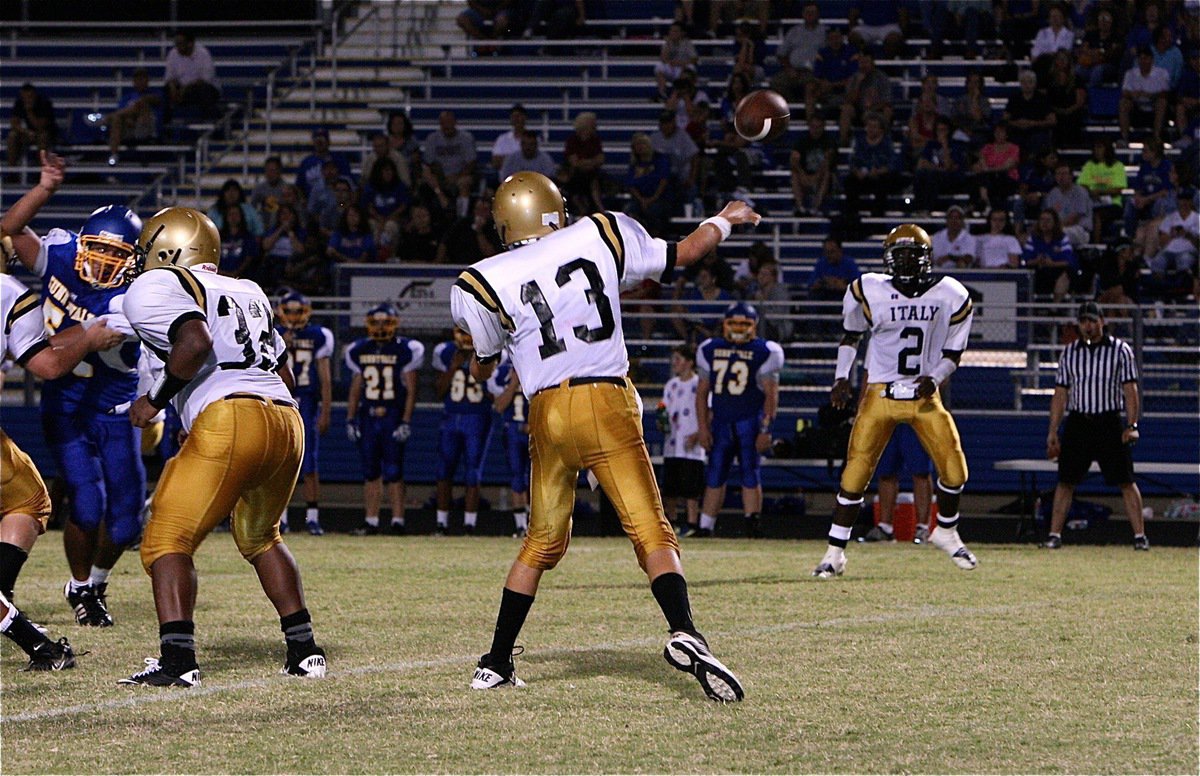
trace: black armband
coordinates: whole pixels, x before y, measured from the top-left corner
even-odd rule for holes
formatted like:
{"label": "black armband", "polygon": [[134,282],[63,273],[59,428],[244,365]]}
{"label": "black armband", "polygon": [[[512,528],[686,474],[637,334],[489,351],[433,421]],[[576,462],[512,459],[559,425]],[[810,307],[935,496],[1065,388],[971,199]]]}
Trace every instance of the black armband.
{"label": "black armband", "polygon": [[475,357],[476,361],[483,367],[496,362],[500,359],[501,351],[500,351],[488,356],[479,356],[476,351]]}
{"label": "black armband", "polygon": [[152,406],[160,410],[165,409],[171,399],[190,383],[191,379],[183,379],[172,374],[167,366],[160,376],[151,387],[147,394],[147,399]]}

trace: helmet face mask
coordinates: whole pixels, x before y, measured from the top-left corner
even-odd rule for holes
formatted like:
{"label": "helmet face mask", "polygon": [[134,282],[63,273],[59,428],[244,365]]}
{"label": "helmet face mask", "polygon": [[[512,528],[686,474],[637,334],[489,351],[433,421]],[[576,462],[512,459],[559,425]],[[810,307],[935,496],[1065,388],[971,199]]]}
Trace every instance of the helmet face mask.
{"label": "helmet face mask", "polygon": [[162,266],[192,267],[203,264],[220,264],[220,235],[214,224],[204,213],[190,208],[172,207],[160,211],[147,221],[142,231],[135,250],[135,275]]}
{"label": "helmet face mask", "polygon": [[399,318],[394,309],[386,305],[381,305],[369,311],[365,320],[365,325],[369,339],[382,343],[394,340],[397,334],[399,325]]}
{"label": "helmet face mask", "polygon": [[133,212],[121,206],[112,205],[96,209],[85,222],[79,233],[74,269],[78,276],[95,288],[116,288],[125,284],[134,265],[135,247],[142,228],[142,222]]}
{"label": "helmet face mask", "polygon": [[556,184],[544,175],[532,172],[522,172],[513,175],[503,181],[493,199],[492,211],[497,232],[502,244],[507,248],[512,248],[547,235],[566,226],[566,212],[563,198]]}
{"label": "helmet face mask", "polygon": [[902,283],[924,282],[932,276],[932,242],[925,230],[913,224],[904,224],[893,229],[884,240],[883,262],[886,272]]}
{"label": "helmet face mask", "polygon": [[278,318],[287,328],[295,330],[304,328],[308,323],[312,313],[312,307],[308,299],[297,293],[289,293],[283,297],[278,306],[277,311]]}
{"label": "helmet face mask", "polygon": [[740,344],[749,342],[757,337],[757,328],[758,316],[757,312],[750,304],[738,303],[730,306],[726,311],[722,324],[723,337],[730,342]]}

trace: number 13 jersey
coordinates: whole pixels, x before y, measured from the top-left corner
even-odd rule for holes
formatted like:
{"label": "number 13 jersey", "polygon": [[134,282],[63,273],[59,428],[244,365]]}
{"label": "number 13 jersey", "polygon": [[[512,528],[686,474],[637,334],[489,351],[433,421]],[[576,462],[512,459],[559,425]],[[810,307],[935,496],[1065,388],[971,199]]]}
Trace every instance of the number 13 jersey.
{"label": "number 13 jersey", "polygon": [[123,312],[139,337],[165,364],[180,327],[189,320],[206,320],[213,344],[212,349],[198,373],[172,400],[185,429],[190,429],[195,418],[210,404],[234,393],[249,393],[264,397],[292,401],[292,396],[276,371],[286,350],[282,337],[275,331],[272,308],[261,288],[252,281],[221,276],[203,266],[191,269],[169,266],[151,269],[138,276],[125,295]]}
{"label": "number 13 jersey", "polygon": [[648,278],[666,279],[675,267],[675,245],[650,236],[640,224],[624,214],[601,212],[584,218],[535,242],[478,262],[461,274],[451,292],[451,310],[455,323],[472,333],[477,354],[484,359],[496,356],[506,347],[522,382],[522,391],[527,397],[572,377],[624,376],[628,370],[628,359],[620,319],[620,292]]}
{"label": "number 13 jersey", "polygon": [[943,276],[921,293],[911,297],[900,292],[891,282],[891,276],[881,273],[865,273],[847,287],[843,301],[843,325],[846,330],[856,332],[871,331],[865,362],[870,381],[874,383],[914,382],[918,376],[928,375],[941,358],[943,351],[963,351],[967,347],[973,313],[971,299],[965,287],[954,278]]}

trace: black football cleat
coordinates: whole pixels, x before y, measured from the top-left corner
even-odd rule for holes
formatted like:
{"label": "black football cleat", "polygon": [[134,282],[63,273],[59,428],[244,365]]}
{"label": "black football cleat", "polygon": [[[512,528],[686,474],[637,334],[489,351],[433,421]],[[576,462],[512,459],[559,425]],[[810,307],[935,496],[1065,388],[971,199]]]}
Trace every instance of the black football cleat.
{"label": "black football cleat", "polygon": [[145,658],[146,666],[143,670],[117,682],[120,685],[139,685],[167,687],[171,686],[186,687],[194,687],[200,685],[201,675],[199,668],[195,666],[176,675],[167,671],[156,658]]}
{"label": "black football cleat", "polygon": [[114,624],[113,619],[106,606],[106,584],[95,586],[89,585],[72,591],[69,581],[64,588],[64,596],[73,609],[77,624],[82,626],[101,627],[110,627]]}
{"label": "black football cleat", "polygon": [[48,641],[35,648],[24,671],[60,671],[74,668],[76,664],[74,651],[65,636],[56,642]]}
{"label": "black football cleat", "polygon": [[482,655],[473,674],[470,688],[476,690],[508,689],[525,687],[525,683],[516,676],[514,667],[511,661],[506,665],[500,665],[494,664],[490,654]]}
{"label": "black football cleat", "polygon": [[319,647],[314,647],[311,651],[301,654],[294,654],[289,650],[285,666],[281,670],[282,674],[314,679],[326,677],[327,662],[324,651]]}

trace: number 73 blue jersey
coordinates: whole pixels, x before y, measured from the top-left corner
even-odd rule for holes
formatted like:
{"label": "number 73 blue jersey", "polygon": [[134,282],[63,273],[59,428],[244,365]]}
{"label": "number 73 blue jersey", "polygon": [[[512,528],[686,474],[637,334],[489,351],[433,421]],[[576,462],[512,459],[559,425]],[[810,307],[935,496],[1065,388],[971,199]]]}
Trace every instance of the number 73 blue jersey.
{"label": "number 73 blue jersey", "polygon": [[765,395],[761,387],[764,381],[776,379],[784,364],[783,348],[777,343],[759,337],[744,343],[732,343],[721,336],[705,340],[698,348],[696,358],[697,371],[709,382],[713,422],[733,422],[758,416],[763,410]]}

